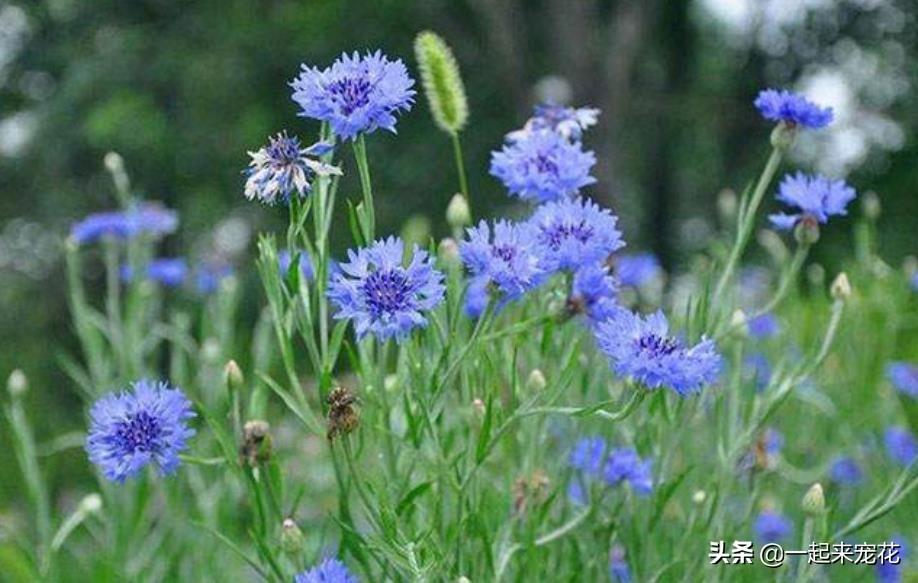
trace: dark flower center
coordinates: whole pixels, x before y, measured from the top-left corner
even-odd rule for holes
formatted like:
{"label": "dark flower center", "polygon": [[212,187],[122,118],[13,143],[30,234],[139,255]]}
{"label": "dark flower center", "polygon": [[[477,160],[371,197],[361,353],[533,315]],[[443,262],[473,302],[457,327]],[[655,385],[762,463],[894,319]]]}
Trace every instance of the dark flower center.
{"label": "dark flower center", "polygon": [[153,451],[160,436],[161,430],[160,421],[154,416],[145,411],[138,411],[119,424],[116,430],[116,435],[120,446],[125,450],[131,452],[148,452]]}
{"label": "dark flower center", "polygon": [[545,235],[551,248],[556,251],[565,239],[574,239],[582,243],[586,243],[594,236],[594,228],[586,223],[586,221],[582,220],[575,224],[567,223],[556,225],[552,228],[545,230]]}
{"label": "dark flower center", "polygon": [[508,245],[494,245],[491,250],[493,256],[507,263],[512,262],[516,255],[517,250],[514,246]]}
{"label": "dark flower center", "polygon": [[638,349],[652,357],[659,357],[671,354],[678,349],[678,344],[675,339],[662,337],[655,334],[647,334],[637,339],[636,344]]}
{"label": "dark flower center", "polygon": [[300,157],[300,144],[297,138],[291,138],[282,134],[271,140],[266,152],[275,166],[286,166],[295,163]]}
{"label": "dark flower center", "polygon": [[538,173],[557,175],[558,173],[558,165],[548,154],[540,153],[532,159],[532,163],[535,167]]}
{"label": "dark flower center", "polygon": [[329,89],[333,95],[335,95],[344,115],[349,115],[359,108],[366,106],[369,102],[369,97],[372,86],[370,82],[364,78],[343,78],[334,82],[329,85]]}
{"label": "dark flower center", "polygon": [[408,305],[411,294],[411,289],[407,275],[401,270],[389,270],[387,271],[375,271],[368,276],[363,285],[363,292],[372,317],[377,318],[383,315],[391,314],[408,309]]}

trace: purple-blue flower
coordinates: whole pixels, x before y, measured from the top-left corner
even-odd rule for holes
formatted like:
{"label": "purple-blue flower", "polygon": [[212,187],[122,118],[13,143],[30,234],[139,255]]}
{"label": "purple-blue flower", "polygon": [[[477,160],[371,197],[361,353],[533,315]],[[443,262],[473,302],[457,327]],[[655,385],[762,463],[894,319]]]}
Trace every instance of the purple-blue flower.
{"label": "purple-blue flower", "polygon": [[[307,280],[311,280],[314,276],[314,268],[310,257],[305,250],[297,250],[299,264],[301,276]],[[292,261],[291,252],[286,249],[278,251],[278,266],[281,273],[282,277],[286,277]]]}
{"label": "purple-blue flower", "polygon": [[662,273],[662,269],[659,261],[654,254],[647,252],[632,254],[626,254],[618,256],[614,259],[615,274],[622,286],[639,288],[644,286]]}
{"label": "purple-blue flower", "polygon": [[569,456],[569,463],[572,468],[580,471],[588,475],[598,475],[603,467],[603,463],[606,450],[606,443],[603,437],[594,437],[580,438],[576,443]]}
{"label": "purple-blue flower", "polygon": [[593,151],[584,152],[580,143],[572,143],[556,132],[542,130],[518,140],[506,143],[501,151],[492,152],[490,174],[501,181],[512,195],[539,203],[556,200],[577,194],[582,187],[592,184],[596,181],[589,173],[596,160]]}
{"label": "purple-blue flower", "polygon": [[571,141],[579,141],[583,131],[597,123],[600,109],[586,107],[580,108],[574,108],[551,104],[543,104],[535,107],[533,116],[525,123],[523,128],[507,134],[506,139],[510,141],[520,140],[538,131],[545,130],[553,131]]}
{"label": "purple-blue flower", "polygon": [[[875,568],[876,581],[880,583],[900,583],[903,579],[904,566],[909,554],[909,550],[904,538],[897,536],[893,536],[890,542],[897,546],[893,547],[888,546],[881,552],[878,547],[878,559]],[[887,545],[890,543],[882,543],[881,544]]]}
{"label": "purple-blue flower", "polygon": [[303,148],[298,137],[289,137],[285,131],[269,138],[269,143],[256,151],[248,153],[251,158],[248,168],[242,173],[246,175],[244,194],[249,201],[257,199],[266,204],[272,205],[278,202],[287,203],[294,193],[300,197],[307,195],[311,189],[311,179],[315,176],[340,175],[342,170],[313,158],[331,151],[331,144],[319,142],[307,148]]}
{"label": "purple-blue flower", "polygon": [[133,383],[131,392],[106,395],[95,402],[90,411],[91,421],[86,446],[91,461],[100,468],[107,479],[121,483],[127,478],[136,475],[148,464],[155,463],[163,476],[173,473],[180,464],[179,455],[187,447],[186,440],[195,434],[187,425],[187,420],[195,416],[190,402],[180,390],[170,387],[166,382],[155,382],[143,379]]}
{"label": "purple-blue flower", "polygon": [[652,470],[652,461],[642,459],[633,448],[618,448],[610,451],[603,469],[603,479],[608,485],[615,486],[626,481],[634,492],[642,496],[650,493],[653,487]]}
{"label": "purple-blue flower", "polygon": [[783,122],[790,126],[802,126],[807,128],[816,129],[827,126],[833,119],[833,111],[831,107],[821,107],[811,102],[802,96],[786,90],[767,89],[760,92],[756,99],[754,104],[764,118],[772,121]]}
{"label": "purple-blue flower", "polygon": [[401,60],[391,61],[380,51],[361,56],[356,51],[351,55],[343,54],[329,67],[323,70],[302,65],[300,75],[290,84],[294,91],[292,98],[301,107],[300,116],[328,122],[336,135],[346,139],[354,139],[360,134],[369,134],[380,128],[395,132],[396,114],[411,109],[416,92],[412,88],[414,84]]}
{"label": "purple-blue flower", "polygon": [[715,382],[721,367],[721,359],[712,340],[703,338],[698,344],[688,347],[679,339],[669,335],[668,322],[661,311],[644,317],[620,308],[609,318],[597,326],[596,337],[600,348],[610,359],[613,370],[622,377],[630,377],[649,388],[668,387],[683,396],[699,391],[702,387]]}
{"label": "purple-blue flower", "polygon": [[89,215],[82,220],[74,224],[71,229],[71,237],[79,244],[85,244],[94,242],[104,237],[110,237],[116,239],[128,239],[141,235],[157,237],[173,233],[178,228],[178,217],[176,212],[166,208],[157,203],[143,203],[124,211],[108,211]]}
{"label": "purple-blue flower", "polygon": [[335,558],[326,558],[321,563],[306,571],[299,573],[294,576],[294,583],[358,583],[358,579],[349,571],[344,563]]}
{"label": "purple-blue flower", "polygon": [[610,549],[609,558],[609,569],[610,579],[612,583],[630,583],[632,580],[631,572],[625,557],[625,549],[620,545],[615,545]]}
{"label": "purple-blue flower", "polygon": [[784,436],[777,430],[771,427],[765,429],[762,439],[762,446],[765,454],[772,457],[778,456],[783,448],[784,444]]}
{"label": "purple-blue flower", "polygon": [[336,319],[347,319],[353,322],[358,339],[362,338],[370,331],[380,342],[394,337],[399,343],[406,338],[412,329],[426,326],[428,322],[423,313],[435,308],[444,298],[443,274],[435,269],[433,259],[424,251],[415,246],[410,262],[404,267],[404,244],[400,238],[391,238],[377,241],[369,247],[348,251],[349,262],[340,264],[338,272],[334,274],[327,293],[329,298],[337,307]]}
{"label": "purple-blue flower", "polygon": [[529,221],[535,234],[538,245],[537,251],[546,267],[551,270],[574,270],[585,265],[604,263],[612,253],[625,245],[620,232],[616,227],[617,219],[608,209],[604,209],[587,199],[579,197],[575,199],[566,199],[544,204],[539,207]]}
{"label": "purple-blue flower", "polygon": [[774,510],[763,510],[756,519],[753,526],[756,537],[761,543],[776,543],[790,536],[793,530],[793,526],[789,519],[780,513]]}
{"label": "purple-blue flower", "polygon": [[831,464],[829,470],[830,479],[837,484],[847,486],[855,486],[860,484],[863,480],[863,472],[855,459],[849,456],[839,456],[834,459]]}
{"label": "purple-blue flower", "polygon": [[776,199],[800,211],[793,214],[780,213],[769,215],[770,222],[778,229],[789,230],[802,220],[807,219],[825,224],[830,216],[843,216],[847,214],[846,207],[856,196],[856,192],[842,180],[831,180],[819,175],[809,175],[799,172],[794,175],[786,175],[779,186]]}
{"label": "purple-blue flower", "polygon": [[905,362],[894,362],[887,365],[886,372],[887,377],[896,390],[912,398],[918,398],[918,365]]}
{"label": "purple-blue flower", "polygon": [[224,280],[232,276],[234,272],[233,267],[228,263],[220,259],[213,259],[205,261],[198,265],[195,271],[195,287],[199,293],[208,295],[216,292]]}
{"label": "purple-blue flower", "polygon": [[494,223],[493,228],[482,220],[477,227],[467,228],[467,239],[460,244],[460,257],[471,275],[466,298],[466,312],[473,317],[480,315],[487,306],[493,291],[499,295],[499,306],[519,297],[525,292],[540,284],[545,276],[545,270],[535,250],[536,244],[532,228],[526,224],[517,224],[502,220]]}
{"label": "purple-blue flower", "polygon": [[747,325],[750,336],[757,339],[764,339],[772,337],[780,332],[780,324],[777,318],[771,313],[766,313],[748,320]]}
{"label": "purple-blue flower", "polygon": [[[187,276],[188,268],[186,261],[181,258],[158,258],[150,261],[146,267],[146,279],[157,282],[168,287],[177,287],[183,284]],[[121,268],[121,277],[122,281],[129,282],[133,280],[133,268],[129,265],[123,265]]]}
{"label": "purple-blue flower", "polygon": [[893,426],[886,429],[884,435],[884,439],[887,455],[895,462],[903,466],[907,466],[913,462],[918,456],[918,442],[910,430],[900,426]]}
{"label": "purple-blue flower", "polygon": [[584,266],[574,272],[570,297],[568,301],[568,308],[573,314],[584,313],[591,323],[601,322],[611,316],[618,307],[616,302],[617,286],[615,278],[611,276],[605,266],[596,264]]}

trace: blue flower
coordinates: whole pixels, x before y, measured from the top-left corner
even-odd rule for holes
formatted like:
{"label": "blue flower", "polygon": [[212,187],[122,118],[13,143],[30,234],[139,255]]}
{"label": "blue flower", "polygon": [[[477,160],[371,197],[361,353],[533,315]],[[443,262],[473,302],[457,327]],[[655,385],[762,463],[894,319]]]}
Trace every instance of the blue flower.
{"label": "blue flower", "polygon": [[358,579],[350,573],[344,563],[335,558],[326,558],[319,564],[311,569],[295,575],[294,579],[294,583],[358,583]]}
{"label": "blue flower", "polygon": [[410,110],[416,93],[412,88],[414,84],[401,60],[390,61],[380,50],[362,57],[356,51],[352,55],[342,54],[330,67],[323,70],[302,65],[300,75],[290,84],[294,91],[292,98],[301,107],[300,116],[328,122],[336,135],[346,139],[354,139],[357,135],[371,133],[380,128],[395,132],[396,113]]}
{"label": "blue flower", "polygon": [[765,431],[762,438],[762,444],[763,450],[766,455],[774,457],[779,455],[784,445],[784,437],[780,432],[773,428],[769,427]]}
{"label": "blue flower", "polygon": [[568,142],[562,135],[551,131],[543,130],[506,144],[501,151],[492,152],[490,171],[491,175],[501,180],[510,193],[523,199],[544,202],[556,200],[577,194],[581,188],[597,181],[589,173],[596,160],[592,151],[584,152],[580,144]]}
{"label": "blue flower", "polygon": [[128,239],[141,235],[157,237],[173,233],[177,229],[178,223],[178,217],[175,212],[156,203],[143,203],[125,211],[110,211],[91,214],[84,219],[74,224],[71,229],[71,237],[79,244],[92,243],[104,237],[110,237],[116,239]]}
{"label": "blue flower", "polygon": [[596,334],[600,349],[609,357],[613,368],[618,375],[632,378],[649,388],[668,387],[683,396],[697,391],[716,380],[721,366],[721,359],[712,340],[704,339],[694,346],[687,347],[679,339],[669,336],[667,321],[661,310],[644,318],[620,307],[610,318],[599,324]]}
{"label": "blue flower", "polygon": [[860,484],[863,479],[863,473],[856,461],[852,457],[846,456],[841,456],[834,459],[831,464],[829,471],[830,479],[837,484],[848,486],[855,486]]}
{"label": "blue flower", "polygon": [[614,260],[615,274],[622,286],[638,288],[642,287],[660,275],[662,271],[659,261],[654,254],[647,252],[642,253],[628,254],[617,256]]}
{"label": "blue flower", "polygon": [[222,282],[233,275],[234,271],[231,265],[222,260],[215,259],[206,261],[199,265],[195,274],[195,287],[199,293],[207,295],[214,293],[219,289]]}
{"label": "blue flower", "polygon": [[765,339],[774,336],[780,332],[780,324],[776,317],[770,313],[766,313],[751,319],[747,322],[748,332],[753,338],[760,339]]}
{"label": "blue flower", "polygon": [[[307,280],[311,280],[314,276],[314,268],[310,256],[303,250],[297,250],[301,275]],[[278,266],[282,277],[286,277],[291,265],[292,258],[289,250],[283,249],[278,252]]]}
{"label": "blue flower", "polygon": [[883,555],[883,560],[877,562],[875,568],[876,581],[880,583],[900,583],[903,579],[903,567],[909,555],[909,549],[904,539],[899,536],[893,536],[891,542],[898,546],[896,550],[884,551]]}
{"label": "blue flower", "polygon": [[793,526],[790,520],[777,511],[771,510],[763,510],[756,519],[753,526],[757,539],[762,543],[776,543],[790,536],[793,530]]}
{"label": "blue flower", "polygon": [[910,285],[913,291],[914,291],[918,292],[918,272],[915,272],[910,279]]}
{"label": "blue flower", "polygon": [[898,391],[912,398],[918,398],[918,366],[905,362],[894,362],[887,365],[886,373],[889,380]]}
{"label": "blue flower", "polygon": [[575,505],[582,506],[586,505],[588,502],[588,494],[584,486],[583,481],[576,477],[570,481],[568,485],[567,492],[568,497]]}
{"label": "blue flower", "polygon": [[616,302],[617,284],[614,277],[608,274],[607,268],[600,265],[587,265],[575,271],[572,283],[571,295],[568,301],[568,308],[573,314],[584,313],[592,324],[601,322],[611,316],[618,307]]}
{"label": "blue flower", "polygon": [[610,557],[609,568],[610,580],[614,583],[630,583],[632,580],[631,571],[625,559],[625,553],[624,548],[619,545],[614,545],[610,551]]}
{"label": "blue flower", "polygon": [[802,96],[786,90],[779,90],[768,89],[760,92],[754,103],[764,118],[772,121],[783,122],[790,126],[801,126],[814,129],[825,127],[833,121],[833,110],[829,107],[821,107],[809,101]]}
{"label": "blue flower", "polygon": [[569,463],[572,468],[580,471],[588,475],[598,475],[602,469],[606,448],[606,443],[604,439],[600,437],[587,437],[577,441],[569,457]]}
{"label": "blue flower", "polygon": [[432,267],[434,263],[427,253],[415,246],[410,263],[404,268],[404,244],[401,239],[391,237],[386,240],[380,240],[367,248],[348,252],[350,262],[341,264],[337,273],[333,276],[327,295],[338,306],[335,319],[348,319],[353,321],[358,339],[362,338],[370,331],[381,342],[393,337],[399,342],[405,339],[413,328],[427,326],[427,320],[422,313],[434,309],[444,298],[443,274]]}
{"label": "blue flower", "polygon": [[557,133],[567,139],[573,141],[579,141],[583,131],[597,123],[600,110],[595,108],[574,108],[551,104],[544,104],[535,107],[533,117],[526,122],[523,128],[507,134],[506,139],[512,141],[523,139],[538,131],[549,130]]}
{"label": "blue flower", "polygon": [[[188,269],[186,261],[181,258],[158,258],[150,261],[146,267],[146,279],[157,282],[168,287],[176,287],[181,286],[187,277]],[[130,265],[123,265],[121,268],[121,277],[122,281],[129,282],[133,280],[133,270]]]}
{"label": "blue flower", "polygon": [[341,169],[312,158],[326,153],[332,149],[331,143],[319,142],[307,148],[303,148],[298,138],[287,136],[285,131],[270,138],[267,145],[254,152],[248,153],[251,158],[249,166],[243,173],[247,176],[244,193],[248,200],[259,200],[266,204],[272,205],[278,202],[287,203],[294,192],[300,197],[307,195],[311,188],[310,181],[313,176],[341,175]]}
{"label": "blue flower", "polygon": [[787,175],[780,184],[777,199],[792,207],[798,208],[800,212],[793,214],[779,213],[770,215],[769,219],[777,229],[789,230],[802,220],[807,219],[826,224],[828,217],[838,215],[843,216],[847,214],[846,207],[856,196],[856,192],[842,180],[833,181],[818,175],[812,176],[799,172],[794,175]]}
{"label": "blue flower", "polygon": [[531,227],[526,224],[516,224],[501,220],[493,224],[493,229],[483,220],[478,226],[467,229],[467,239],[460,244],[460,257],[471,275],[466,298],[466,313],[475,318],[483,312],[489,302],[492,290],[500,295],[500,305],[517,298],[543,281],[546,274],[539,257],[534,251],[536,246],[535,237]]}
{"label": "blue flower", "polygon": [[611,253],[624,246],[620,232],[616,227],[617,217],[607,210],[586,199],[578,198],[545,203],[536,210],[529,222],[535,234],[538,245],[537,251],[546,267],[552,270],[573,270],[585,265],[605,262]]}
{"label": "blue flower", "polygon": [[918,442],[913,434],[908,429],[898,426],[893,426],[886,429],[884,436],[884,442],[886,447],[887,455],[895,462],[903,466],[907,466],[913,462],[918,456]]}
{"label": "blue flower", "polygon": [[187,425],[187,420],[195,416],[191,408],[191,403],[179,389],[171,388],[167,383],[140,380],[132,384],[133,391],[106,395],[95,402],[90,411],[91,422],[86,447],[90,460],[100,468],[107,479],[121,483],[127,478],[136,475],[148,464],[155,463],[163,476],[173,473],[180,464],[179,455],[187,447],[186,440],[195,434]]}
{"label": "blue flower", "polygon": [[653,489],[652,470],[652,460],[642,460],[635,450],[631,448],[618,448],[611,451],[606,460],[603,471],[603,479],[609,486],[615,486],[623,482],[627,482],[635,493],[642,495],[648,495]]}

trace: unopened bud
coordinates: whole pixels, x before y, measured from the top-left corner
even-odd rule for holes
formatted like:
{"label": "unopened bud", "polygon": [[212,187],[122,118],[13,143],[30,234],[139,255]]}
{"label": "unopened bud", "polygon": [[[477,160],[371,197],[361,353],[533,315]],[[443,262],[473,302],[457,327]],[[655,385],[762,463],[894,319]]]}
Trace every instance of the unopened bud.
{"label": "unopened bud", "polygon": [[448,225],[454,229],[460,229],[471,223],[471,216],[469,206],[467,201],[461,193],[457,193],[451,199],[447,207],[446,214],[446,218]]}
{"label": "unopened bud", "polygon": [[527,389],[533,392],[538,392],[544,390],[547,385],[546,379],[540,369],[537,368],[532,370],[526,384]]}
{"label": "unopened bud", "polygon": [[794,230],[794,236],[799,245],[811,245],[817,243],[820,237],[820,230],[818,221],[811,216],[805,215],[798,223]]}
{"label": "unopened bud", "polygon": [[455,239],[447,237],[441,240],[438,246],[438,257],[445,263],[451,265],[458,265],[460,257],[459,251],[459,247]]}
{"label": "unopened bud", "polygon": [[383,387],[386,392],[391,392],[395,391],[398,386],[398,375],[394,374],[390,374],[385,377],[383,383]]}
{"label": "unopened bud", "polygon": [[239,390],[242,386],[244,382],[244,377],[242,372],[235,360],[229,360],[224,369],[224,379],[228,388],[232,390]]}
{"label": "unopened bud", "polygon": [[305,546],[305,540],[302,532],[293,519],[287,518],[282,522],[281,543],[282,549],[289,555],[293,556],[301,553]]}
{"label": "unopened bud", "polygon": [[101,510],[103,503],[102,497],[97,493],[91,493],[82,499],[79,504],[79,511],[85,514],[93,514]]}
{"label": "unopened bud", "polygon": [[725,222],[732,222],[736,217],[738,205],[736,192],[731,189],[724,189],[719,192],[717,199],[717,208],[721,218]]}
{"label": "unopened bud", "polygon": [[844,300],[851,296],[852,289],[846,273],[840,272],[830,286],[830,292],[833,299],[840,300]]}
{"label": "unopened bud", "polygon": [[106,168],[112,174],[120,173],[124,171],[124,161],[121,155],[111,150],[110,152],[106,153],[103,160]]}
{"label": "unopened bud", "polygon": [[706,499],[706,492],[703,490],[696,490],[692,496],[692,502],[697,505],[703,504]]}
{"label": "unopened bud", "polygon": [[784,151],[791,147],[796,137],[796,126],[780,122],[774,129],[771,134],[770,139],[772,146],[776,149]]}
{"label": "unopened bud", "polygon": [[820,483],[814,483],[803,497],[801,507],[805,514],[812,517],[822,515],[825,511],[825,498],[823,489]]}
{"label": "unopened bud", "polygon": [[484,416],[486,407],[483,401],[479,398],[475,398],[472,403],[472,409],[476,416]]}
{"label": "unopened bud", "polygon": [[28,380],[24,372],[19,369],[14,369],[8,378],[7,387],[8,391],[13,398],[16,398],[24,394],[28,389]]}
{"label": "unopened bud", "polygon": [[[359,426],[359,415],[355,406],[358,402],[357,397],[346,388],[340,386],[333,389],[329,394],[326,400],[329,407],[327,422],[327,439],[332,442],[337,436],[349,434]],[[394,375],[390,375],[384,380],[385,385],[389,385],[392,378],[391,385],[394,386],[397,379]],[[391,390],[386,386],[386,391]]]}
{"label": "unopened bud", "polygon": [[874,221],[878,219],[881,213],[881,205],[878,194],[873,191],[868,191],[864,196],[862,202],[862,206],[865,217],[869,220]]}
{"label": "unopened bud", "polygon": [[240,451],[241,462],[247,464],[251,467],[254,467],[269,460],[272,453],[272,441],[270,433],[270,426],[266,421],[260,420],[251,420],[246,422],[243,428],[243,441]]}
{"label": "unopened bud", "polygon": [[747,330],[747,318],[745,313],[742,309],[738,309],[733,312],[731,319],[731,327],[739,333],[744,334]]}

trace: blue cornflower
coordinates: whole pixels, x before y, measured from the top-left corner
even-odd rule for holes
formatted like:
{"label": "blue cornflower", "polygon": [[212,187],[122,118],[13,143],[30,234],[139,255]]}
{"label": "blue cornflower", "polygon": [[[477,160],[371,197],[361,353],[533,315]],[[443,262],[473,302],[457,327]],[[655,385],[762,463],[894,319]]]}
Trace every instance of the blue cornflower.
{"label": "blue cornflower", "polygon": [[905,362],[894,362],[887,365],[886,373],[889,380],[898,391],[912,398],[918,398],[918,365]]}
{"label": "blue cornflower", "polygon": [[720,371],[721,359],[712,340],[703,338],[696,346],[687,347],[679,339],[669,336],[667,321],[661,310],[644,318],[621,307],[609,318],[598,325],[596,336],[600,348],[610,359],[613,368],[618,375],[632,378],[649,388],[668,387],[683,396],[698,391],[704,386],[715,381]]}
{"label": "blue cornflower", "polygon": [[617,217],[608,210],[600,207],[591,201],[579,197],[575,199],[566,199],[541,205],[532,216],[529,222],[535,234],[538,245],[537,251],[546,267],[553,270],[573,270],[585,265],[602,263],[615,251],[625,245],[620,232],[616,227]]}
{"label": "blue cornflower", "polygon": [[748,331],[751,337],[758,339],[764,339],[772,337],[780,332],[780,324],[777,318],[772,313],[766,313],[748,320],[747,325]]}
{"label": "blue cornflower", "polygon": [[466,312],[473,317],[480,315],[488,305],[492,290],[500,295],[500,305],[517,298],[543,281],[546,271],[535,251],[536,244],[533,229],[528,224],[517,224],[502,220],[494,223],[492,228],[482,220],[478,226],[467,229],[467,239],[460,244],[460,257],[471,274],[466,299]]}
{"label": "blue cornflower", "polygon": [[863,473],[855,459],[849,456],[839,456],[832,461],[829,471],[830,479],[837,484],[848,486],[855,486],[860,484],[863,479]]}
{"label": "blue cornflower", "polygon": [[753,526],[757,539],[762,543],[776,543],[790,536],[793,530],[793,526],[789,519],[780,513],[774,510],[763,510],[756,519]]}
{"label": "blue cornflower", "polygon": [[569,463],[571,467],[588,475],[598,475],[602,468],[607,445],[605,441],[602,437],[587,437],[577,441],[569,457]]}
{"label": "blue cornflower", "polygon": [[310,569],[294,576],[294,583],[358,583],[358,579],[350,573],[345,564],[336,558],[326,558],[322,562]]}
{"label": "blue cornflower", "polygon": [[341,264],[331,281],[327,296],[339,307],[334,318],[353,320],[358,340],[371,331],[381,342],[393,337],[398,341],[404,340],[413,328],[428,325],[423,313],[434,309],[444,298],[443,274],[434,268],[434,262],[426,252],[415,246],[410,263],[404,268],[404,244],[400,238],[391,237],[386,240],[378,240],[370,247],[348,252],[350,262]]}
{"label": "blue cornflower", "polygon": [[909,549],[903,537],[897,536],[893,536],[891,542],[899,546],[895,551],[891,549],[883,552],[883,560],[878,560],[875,567],[876,580],[880,583],[900,583],[903,579],[904,566],[909,554]]}
{"label": "blue cornflower", "polygon": [[[304,250],[297,250],[299,262],[300,272],[303,278],[310,281],[314,276],[314,268],[310,257]],[[291,265],[292,258],[289,250],[284,249],[278,252],[278,264],[282,277],[286,277]]]}
{"label": "blue cornflower", "polygon": [[[181,258],[158,258],[150,261],[146,267],[146,279],[157,282],[168,287],[176,287],[181,286],[187,277],[188,269],[186,261]],[[122,281],[128,282],[133,280],[133,268],[129,265],[123,265],[121,268],[121,277]]]}
{"label": "blue cornflower", "polygon": [[209,260],[200,264],[196,270],[195,277],[195,286],[198,292],[207,295],[214,293],[219,289],[222,282],[233,275],[234,271],[231,265],[221,260]]}
{"label": "blue cornflower", "polygon": [[171,388],[167,383],[144,380],[133,383],[131,392],[106,395],[95,402],[90,411],[91,422],[86,447],[90,460],[100,468],[107,479],[120,483],[141,471],[144,466],[154,462],[163,476],[175,471],[180,463],[179,454],[187,447],[186,440],[195,434],[187,425],[187,420],[195,416],[191,408],[191,403],[179,389]]}
{"label": "blue cornflower", "polygon": [[906,428],[899,426],[893,426],[886,429],[884,434],[884,438],[887,454],[893,461],[903,466],[911,464],[918,456],[918,442],[913,434]]}
{"label": "blue cornflower", "polygon": [[584,152],[580,144],[568,142],[561,134],[546,130],[542,130],[518,140],[505,144],[502,150],[493,152],[490,169],[491,175],[501,180],[510,193],[521,198],[541,203],[575,195],[583,187],[597,182],[589,173],[596,160],[593,151]]}
{"label": "blue cornflower", "polygon": [[773,428],[769,427],[764,432],[762,439],[762,447],[765,454],[772,457],[778,456],[783,448],[784,444],[784,437],[780,432]]}
{"label": "blue cornflower", "polygon": [[287,203],[294,192],[300,197],[307,195],[311,189],[310,181],[313,176],[341,175],[341,170],[337,167],[322,162],[313,158],[329,152],[333,146],[325,142],[319,142],[304,149],[297,137],[289,137],[284,131],[270,138],[268,144],[256,151],[248,153],[251,158],[249,166],[243,173],[247,177],[244,194],[249,201],[257,199],[266,204],[272,205],[278,202]]}
{"label": "blue cornflower", "polygon": [[84,219],[74,224],[71,229],[71,235],[78,244],[92,243],[104,237],[111,237],[117,239],[128,239],[142,234],[157,237],[173,233],[178,227],[178,217],[175,212],[156,203],[143,203],[125,211],[109,211],[91,214]]}
{"label": "blue cornflower", "polygon": [[642,460],[635,450],[631,448],[618,448],[611,451],[606,460],[603,470],[603,479],[609,486],[615,486],[623,482],[627,482],[635,493],[642,495],[647,495],[653,490],[652,460]]}
{"label": "blue cornflower", "polygon": [[830,216],[843,216],[847,214],[846,207],[856,196],[856,192],[842,180],[833,181],[819,175],[809,175],[799,172],[794,175],[788,175],[781,181],[776,199],[800,210],[795,214],[778,213],[768,217],[776,229],[789,230],[802,220],[807,219],[825,224]]}
{"label": "blue cornflower", "polygon": [[575,271],[572,283],[571,294],[567,304],[569,309],[573,314],[581,313],[585,314],[591,323],[601,322],[611,316],[618,307],[616,302],[617,286],[616,279],[609,274],[606,267],[598,265],[587,265]]}
{"label": "blue cornflower", "polygon": [[611,583],[630,583],[632,580],[631,571],[625,559],[625,550],[621,545],[616,545],[611,548],[609,555],[609,571]]}
{"label": "blue cornflower", "polygon": [[351,55],[343,54],[329,67],[323,70],[302,65],[300,75],[290,84],[294,91],[292,98],[301,107],[300,116],[328,122],[336,135],[346,139],[353,139],[359,134],[369,134],[380,128],[395,132],[396,112],[411,110],[416,92],[412,88],[414,84],[401,60],[391,61],[380,51],[361,56],[356,51]]}
{"label": "blue cornflower", "polygon": [[511,132],[506,136],[506,140],[513,141],[525,138],[537,131],[546,130],[554,131],[570,141],[579,141],[583,131],[597,123],[600,109],[586,107],[580,108],[574,108],[551,104],[543,104],[535,107],[533,116],[527,121],[522,129]]}
{"label": "blue cornflower", "polygon": [[638,288],[642,287],[657,277],[663,272],[658,259],[654,254],[647,252],[642,253],[618,255],[614,260],[615,274],[622,286]]}
{"label": "blue cornflower", "polygon": [[821,107],[811,102],[802,96],[786,90],[778,90],[768,89],[760,92],[754,102],[755,107],[759,110],[763,117],[771,121],[782,122],[790,126],[795,126],[799,125],[807,128],[816,129],[827,126],[833,119],[833,111],[831,107]]}

